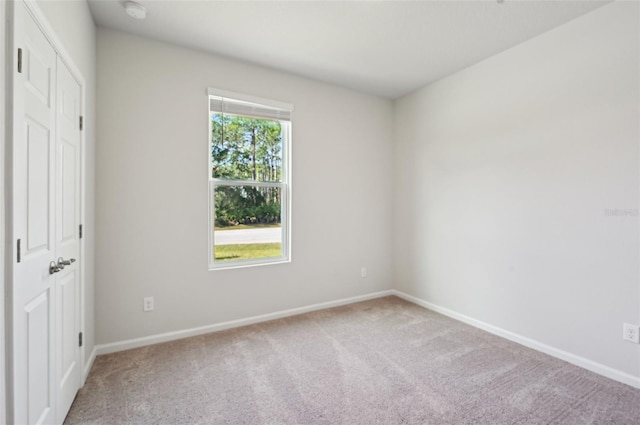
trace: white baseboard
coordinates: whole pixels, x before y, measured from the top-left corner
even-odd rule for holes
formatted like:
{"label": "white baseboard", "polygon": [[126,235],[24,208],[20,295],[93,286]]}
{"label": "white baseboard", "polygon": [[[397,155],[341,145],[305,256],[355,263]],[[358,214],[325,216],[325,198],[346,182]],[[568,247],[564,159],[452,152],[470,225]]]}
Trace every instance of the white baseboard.
{"label": "white baseboard", "polygon": [[496,335],[530,348],[544,353],[611,379],[618,381],[636,388],[640,388],[640,377],[634,376],[618,370],[582,357],[545,344],[489,324],[440,306],[434,304],[397,290],[392,290],[391,293],[401,298],[430,310],[436,312]]}
{"label": "white baseboard", "polygon": [[89,359],[84,366],[84,368],[82,378],[82,385],[80,386],[83,386],[87,379],[96,358],[97,354],[97,348],[95,345],[90,355]]}
{"label": "white baseboard", "polygon": [[111,353],[145,346],[189,337],[217,331],[239,327],[305,313],[377,298],[393,295],[393,290],[389,290],[379,292],[321,303],[251,317],[219,323],[188,329],[170,332],[138,338],[106,344],[97,345],[94,350],[93,356]]}

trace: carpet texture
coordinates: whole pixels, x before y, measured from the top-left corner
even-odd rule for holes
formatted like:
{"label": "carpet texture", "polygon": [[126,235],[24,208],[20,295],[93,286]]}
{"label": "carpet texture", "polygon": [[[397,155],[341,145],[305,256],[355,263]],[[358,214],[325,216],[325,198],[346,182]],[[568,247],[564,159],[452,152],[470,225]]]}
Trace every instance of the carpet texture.
{"label": "carpet texture", "polygon": [[387,297],[288,318],[97,357],[85,387],[79,393],[64,424],[395,424],[640,424],[640,391],[427,310],[395,297]]}

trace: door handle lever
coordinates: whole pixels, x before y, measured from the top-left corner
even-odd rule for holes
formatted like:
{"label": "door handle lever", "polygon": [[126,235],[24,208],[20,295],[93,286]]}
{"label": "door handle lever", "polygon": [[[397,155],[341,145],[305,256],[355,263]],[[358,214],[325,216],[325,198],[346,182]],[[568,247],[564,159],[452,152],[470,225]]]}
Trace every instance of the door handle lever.
{"label": "door handle lever", "polygon": [[64,269],[64,267],[70,265],[76,261],[76,259],[72,258],[68,259],[70,260],[65,260],[61,257],[59,257],[57,261],[57,263],[53,261],[50,262],[49,269],[49,273],[52,274],[56,273]]}
{"label": "door handle lever", "polygon": [[76,261],[74,258],[70,258],[69,260],[65,260],[61,257],[59,257],[58,260],[57,265],[60,269],[64,269],[64,266],[66,266],[70,265]]}

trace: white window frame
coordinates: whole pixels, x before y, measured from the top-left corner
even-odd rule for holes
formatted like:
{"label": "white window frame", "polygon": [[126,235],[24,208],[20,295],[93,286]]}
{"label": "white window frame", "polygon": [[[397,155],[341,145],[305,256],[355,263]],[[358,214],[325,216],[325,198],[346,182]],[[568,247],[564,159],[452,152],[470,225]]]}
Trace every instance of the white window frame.
{"label": "white window frame", "polygon": [[[234,100],[289,112],[292,116],[293,105],[286,103],[219,89],[209,88],[207,92],[208,130],[207,146],[208,178],[209,215],[208,220],[209,229],[208,236],[208,246],[209,270],[219,270],[250,267],[291,262],[291,144],[292,120],[280,120],[282,131],[282,182],[261,182],[249,180],[241,180],[219,179],[213,178],[211,159],[211,101],[212,97]],[[268,257],[256,259],[215,261],[214,257],[215,235],[215,189],[219,186],[235,186],[276,187],[281,189],[281,243],[282,255],[278,257]]]}

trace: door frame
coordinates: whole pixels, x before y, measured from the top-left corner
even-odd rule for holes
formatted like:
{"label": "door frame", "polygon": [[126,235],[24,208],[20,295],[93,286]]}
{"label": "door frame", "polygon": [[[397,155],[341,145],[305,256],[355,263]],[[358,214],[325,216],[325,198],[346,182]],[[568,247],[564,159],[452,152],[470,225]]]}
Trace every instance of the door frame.
{"label": "door frame", "polygon": [[[16,256],[16,247],[14,243],[13,219],[12,215],[13,205],[13,166],[12,162],[13,152],[13,75],[16,63],[17,46],[14,39],[14,10],[23,4],[63,63],[80,86],[80,114],[86,118],[86,81],[84,77],[35,0],[16,0],[3,2],[4,11],[0,11],[0,19],[6,14],[6,32],[0,40],[3,66],[0,76],[3,82],[0,93],[4,94],[5,102],[0,109],[1,116],[0,121],[5,123],[5,143],[0,149],[0,158],[5,166],[5,174],[0,176],[0,184],[2,184],[3,208],[0,214],[0,236],[5,248],[5,254],[0,263],[0,273],[3,272],[4,305],[0,305],[0,337],[4,342],[4,352],[0,352],[0,376],[2,387],[0,394],[0,422],[12,423],[14,415],[13,376],[13,277],[14,260]],[[80,135],[80,223],[86,223],[86,132],[84,124]],[[85,288],[85,238],[80,238],[79,273],[80,278],[79,295],[80,332],[86,335]],[[85,384],[86,344],[80,347],[80,388]]]}
{"label": "door frame", "polygon": [[[7,281],[5,271],[5,256],[0,256],[0,346],[0,421],[7,423],[6,408],[6,402],[7,388],[5,355],[7,348],[7,341],[5,338],[5,306]],[[7,47],[10,25],[8,25],[7,2],[0,2],[0,20],[4,25],[4,31],[0,31],[0,99],[4,99],[0,103],[0,129],[4,129],[4,141],[9,140],[6,125],[6,120],[8,100],[5,95],[8,81],[6,72],[7,64]],[[8,205],[5,196],[5,174],[7,168],[5,160],[5,146],[8,142],[0,143],[0,163],[4,167],[5,172],[0,172],[0,199],[2,199],[2,208],[0,208],[0,245],[5,253],[8,251],[6,235],[6,223],[5,218]]]}

